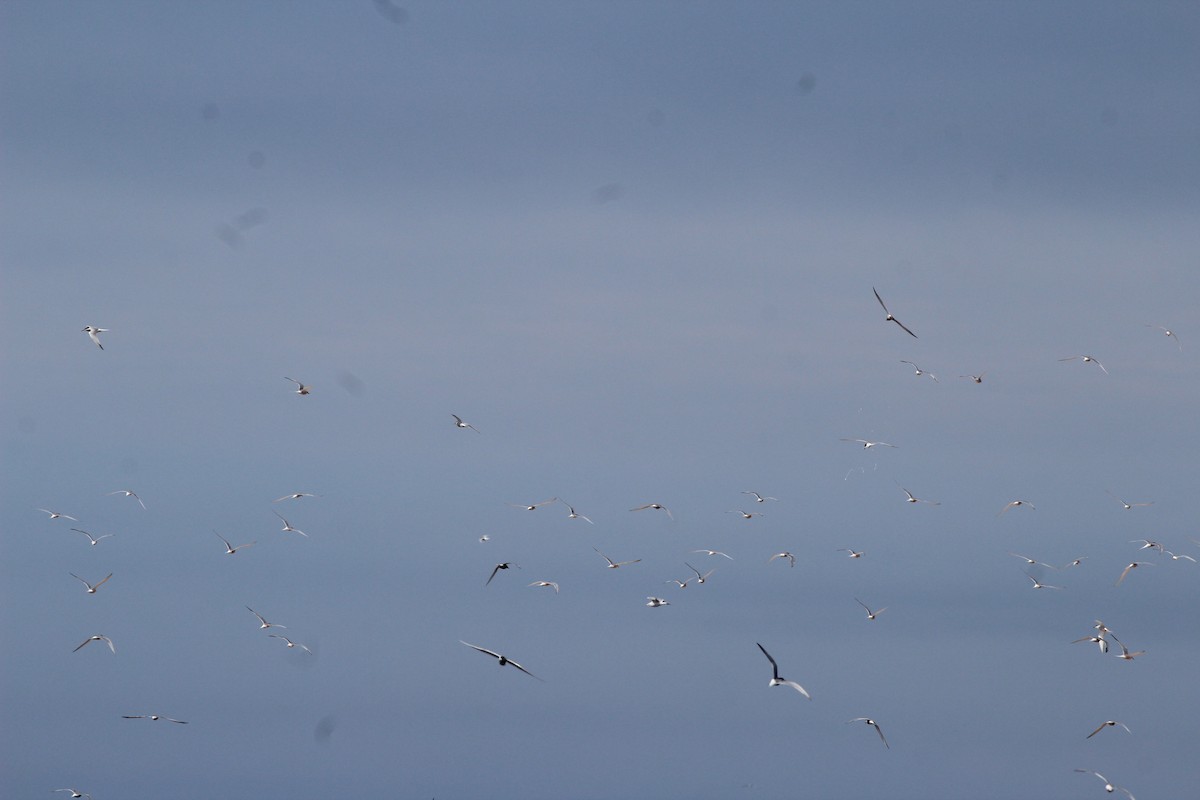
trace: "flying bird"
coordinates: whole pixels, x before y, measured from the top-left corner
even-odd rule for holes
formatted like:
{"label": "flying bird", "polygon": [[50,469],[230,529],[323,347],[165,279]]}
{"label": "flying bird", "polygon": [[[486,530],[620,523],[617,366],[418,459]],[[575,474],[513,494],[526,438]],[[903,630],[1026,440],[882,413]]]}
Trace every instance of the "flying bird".
{"label": "flying bird", "polygon": [[652,596],[648,596],[646,606],[653,607],[658,607],[670,605],[670,602],[664,599]]}
{"label": "flying bird", "polygon": [[528,584],[528,587],[552,587],[557,595],[559,592],[559,586],[556,582],[539,580]]}
{"label": "flying bird", "polygon": [[266,629],[274,627],[282,628],[286,629],[287,626],[269,622],[261,615],[248,606],[245,607],[260,620],[260,629]]}
{"label": "flying bird", "polygon": [[738,514],[744,519],[748,520],[754,517],[763,516],[763,513],[753,512],[746,512],[742,510],[730,510],[725,513],[733,513]]}
{"label": "flying bird", "polygon": [[529,671],[521,665],[503,655],[482,647],[471,644],[460,639],[461,643],[478,651],[497,659],[499,666],[509,665],[534,678],[540,681],[544,680]]}
{"label": "flying bird", "polygon": [[793,681],[787,680],[780,676],[777,664],[774,659],[765,649],[761,644],[756,642],[757,645],[771,663],[773,668],[773,677],[769,683],[769,687],[782,686],[788,686],[795,689],[809,700],[812,699],[808,692],[799,684]]}
{"label": "flying bird", "polygon": [[855,558],[853,559],[861,558],[865,555],[865,551],[859,551],[848,548],[840,548],[836,551],[841,552],[847,552],[849,558]]}
{"label": "flying bird", "polygon": [[1155,564],[1148,562],[1137,562],[1135,561],[1126,566],[1113,586],[1119,586],[1128,574],[1131,571],[1142,566],[1155,566]]}
{"label": "flying bird", "polygon": [[564,501],[560,500],[558,501],[567,506],[569,510],[568,519],[582,519],[590,524],[594,524],[594,522],[587,517],[583,515],[578,514],[572,506]]}
{"label": "flying bird", "polygon": [[1116,721],[1110,720],[1104,722],[1086,737],[1088,740],[1107,727],[1112,727],[1119,726],[1125,729],[1126,731],[1131,733],[1130,729],[1123,723]]}
{"label": "flying bird", "polygon": [[82,329],[82,331],[87,333],[92,341],[102,350],[104,349],[97,334],[107,332],[110,330],[89,325]]}
{"label": "flying bird", "polygon": [[1101,652],[1105,655],[1108,651],[1108,640],[1102,635],[1100,636],[1086,636],[1072,641],[1071,643],[1088,642],[1097,644]]}
{"label": "flying bird", "polygon": [[932,501],[915,497],[915,496],[904,487],[900,487],[907,497],[905,501],[911,504],[922,503],[933,505],[940,505],[940,502],[936,501]]}
{"label": "flying bird", "polygon": [[291,499],[296,500],[306,497],[319,497],[320,495],[310,493],[298,492],[296,493],[288,494],[271,501],[276,503]]}
{"label": "flying bird", "polygon": [[1180,340],[1174,332],[1165,327],[1157,325],[1147,324],[1145,326],[1155,328],[1163,332],[1165,336],[1174,339],[1180,351],[1182,350],[1182,346]]}
{"label": "flying bird", "polygon": [[252,542],[247,544],[243,544],[235,547],[226,539],[219,534],[213,531],[216,536],[225,544],[227,554],[231,555],[235,554],[238,550],[249,547],[255,544],[257,542]]}
{"label": "flying bird", "polygon": [[1137,656],[1145,655],[1146,651],[1131,651],[1122,643],[1118,639],[1117,643],[1121,647],[1122,653],[1114,657],[1116,657],[1123,660],[1130,661],[1134,660]]}
{"label": "flying bird", "polygon": [[534,511],[539,507],[559,501],[557,497],[548,500],[539,502],[532,504],[517,504],[507,503],[507,505],[517,508],[529,511]]}
{"label": "flying bird", "polygon": [[1165,549],[1163,545],[1157,541],[1145,539],[1139,539],[1137,540],[1130,540],[1130,543],[1137,543],[1141,542],[1142,546],[1137,550],[1148,549],[1157,549],[1161,553],[1166,553]]}
{"label": "flying bird", "polygon": [[1029,566],[1034,566],[1039,564],[1057,570],[1058,568],[1044,562],[1041,562],[1029,557],[1010,551],[1009,551],[1008,555],[1021,559]]}
{"label": "flying bird", "polygon": [[768,500],[777,501],[778,498],[767,496],[763,496],[755,491],[747,490],[740,493],[753,495],[757,503],[762,503]]}
{"label": "flying bird", "polygon": [[1125,510],[1130,510],[1135,507],[1143,507],[1153,505],[1153,501],[1133,503],[1129,503],[1118,497],[1110,491],[1106,490],[1106,493],[1118,501],[1122,505]]}
{"label": "flying bird", "polygon": [[906,360],[900,360],[900,363],[904,363],[908,364],[914,368],[916,376],[928,376],[935,382],[940,382],[935,374],[922,369],[913,362]]}
{"label": "flying bird", "polygon": [[1060,590],[1064,587],[1054,585],[1042,584],[1033,576],[1026,573],[1026,576],[1031,580],[1033,589],[1043,589],[1043,588]]}
{"label": "flying bird", "polygon": [[80,792],[76,789],[72,788],[62,788],[51,790],[54,792],[70,792],[71,798],[83,798],[85,797],[92,800],[92,796],[87,793]]}
{"label": "flying bird", "polygon": [[795,556],[788,551],[784,551],[773,555],[768,559],[768,563],[777,558],[785,558],[789,560],[790,566],[794,568],[795,560],[796,562]]}
{"label": "flying bird", "polygon": [[455,426],[458,428],[469,429],[473,430],[477,433],[479,433],[478,429],[471,424],[465,421],[457,415],[451,414],[455,421]]}
{"label": "flying bird", "polygon": [[1123,787],[1114,785],[1111,781],[1101,774],[1097,772],[1089,770],[1076,768],[1074,771],[1079,773],[1092,774],[1104,782],[1104,790],[1109,793],[1119,790],[1127,794],[1131,800],[1135,800],[1131,792]]}
{"label": "flying bird", "polygon": [[730,560],[733,560],[731,556],[723,552],[709,549],[697,549],[690,552],[697,553],[703,553],[709,556],[722,556]]}
{"label": "flying bird", "polygon": [[855,598],[859,605],[863,607],[867,612],[866,617],[869,621],[874,621],[878,615],[887,610],[887,607],[883,607],[873,611],[864,603],[856,598]]}
{"label": "flying bird", "polygon": [[862,444],[864,449],[868,449],[877,446],[882,446],[896,448],[896,445],[880,441],[872,441],[861,439],[840,438],[841,441],[860,443]]}
{"label": "flying bird", "polygon": [[519,565],[514,565],[512,562],[504,562],[496,564],[485,585],[488,585],[500,570],[508,570],[513,566],[517,566],[519,569]]}
{"label": "flying bird", "polygon": [[71,528],[72,531],[80,533],[88,537],[92,546],[94,546],[101,540],[105,538],[110,538],[114,536],[113,534],[104,534],[98,537],[94,537],[87,531],[75,528]]}
{"label": "flying bird", "polygon": [[93,641],[105,641],[108,645],[111,651],[115,654],[115,648],[114,644],[110,638],[104,635],[93,635],[84,641],[72,651],[76,652],[88,644]]}
{"label": "flying bird", "polygon": [[877,722],[872,719],[864,717],[850,719],[846,724],[850,724],[856,722],[863,722],[873,727],[885,745],[886,748],[891,749]]}
{"label": "flying bird", "polygon": [[85,585],[87,594],[95,594],[99,587],[109,580],[112,576],[112,572],[103,579],[94,585],[81,578],[73,573],[69,573],[70,575],[78,580]]}
{"label": "flying bird", "polygon": [[311,390],[310,386],[306,385],[299,381],[285,376],[285,379],[297,385],[296,393],[299,395],[309,395]]}
{"label": "flying bird", "polygon": [[710,570],[702,575],[694,566],[685,561],[685,565],[689,567],[696,575],[697,584],[704,584],[712,573],[715,572],[715,568]]}
{"label": "flying bird", "polygon": [[74,521],[78,521],[77,519],[71,516],[63,514],[39,507],[38,510],[48,514],[50,519],[58,519],[60,518]]}
{"label": "flying bird", "polygon": [[106,493],[110,496],[119,494],[136,499],[144,510],[147,508],[141,498],[132,490],[124,489]]}
{"label": "flying bird", "polygon": [[289,521],[277,512],[272,512],[284,523],[284,527],[281,530],[285,532],[294,532],[306,537],[307,538],[307,534],[301,530],[294,528]]}
{"label": "flying bird", "polygon": [[997,514],[997,518],[1005,514],[1010,509],[1016,507],[1027,506],[1031,509],[1037,510],[1031,502],[1024,500],[1015,500],[1010,502]]}
{"label": "flying bird", "polygon": [[621,566],[640,562],[642,559],[637,559],[629,561],[615,562],[596,548],[592,548],[608,562],[608,568],[613,569],[618,568]]}
{"label": "flying bird", "polygon": [[873,291],[877,300],[885,312],[885,321],[891,321],[898,325],[902,329],[914,338],[918,338],[916,334],[914,333],[891,314],[886,305],[880,296],[877,290],[873,287]]}
{"label": "flying bird", "polygon": [[984,376],[987,372],[982,372],[977,375],[972,374],[968,375],[960,375],[959,378],[968,378],[972,380],[975,384],[981,384]]}
{"label": "flying bird", "polygon": [[307,646],[299,642],[295,642],[286,636],[275,634],[268,634],[268,638],[275,638],[280,639],[286,643],[286,645],[289,649],[299,647],[310,654],[314,653]]}
{"label": "flying bird", "polygon": [[176,719],[155,714],[149,715],[122,715],[122,718],[127,719],[148,719],[154,721],[158,721],[162,720],[180,724],[189,724],[185,721]]}
{"label": "flying bird", "polygon": [[670,510],[661,504],[655,503],[649,503],[629,510],[633,511],[638,511],[648,509],[662,510],[666,513],[669,519],[673,520],[673,516]]}
{"label": "flying bird", "polygon": [[1095,363],[1107,375],[1107,371],[1103,364],[1093,357],[1088,355],[1079,355],[1057,359],[1060,361],[1068,361],[1077,359],[1081,359],[1085,363]]}

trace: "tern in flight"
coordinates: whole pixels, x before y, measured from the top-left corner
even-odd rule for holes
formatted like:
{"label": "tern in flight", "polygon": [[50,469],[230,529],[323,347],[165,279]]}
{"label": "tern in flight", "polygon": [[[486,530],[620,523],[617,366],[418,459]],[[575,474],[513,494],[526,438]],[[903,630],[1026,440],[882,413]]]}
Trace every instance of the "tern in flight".
{"label": "tern in flight", "polygon": [[677,579],[671,579],[663,582],[668,583],[673,583],[677,584],[679,588],[686,588],[688,584],[693,578],[688,578],[683,580]]}
{"label": "tern in flight", "polygon": [[559,592],[559,586],[556,582],[539,580],[528,584],[528,587],[552,587],[557,595]]}
{"label": "tern in flight", "polygon": [[63,514],[39,507],[38,510],[48,514],[50,519],[58,519],[60,518],[74,521],[78,521],[77,519],[71,516]]}
{"label": "tern in flight", "polygon": [[110,638],[104,635],[94,635],[86,639],[72,651],[76,652],[88,644],[93,641],[105,641],[108,645],[111,651],[115,654],[115,648],[114,644]]}
{"label": "tern in flight", "polygon": [[914,368],[916,376],[928,376],[935,382],[940,382],[935,374],[926,370],[923,370],[913,362],[906,360],[902,360],[899,362],[908,364]]}
{"label": "tern in flight", "polygon": [[238,550],[249,547],[255,544],[257,542],[253,542],[246,544],[239,545],[235,547],[231,545],[231,543],[214,530],[213,532],[225,545],[227,554],[231,555],[235,554]]}
{"label": "tern in flight", "polygon": [[299,642],[295,642],[286,636],[275,634],[267,634],[271,638],[275,638],[280,639],[285,642],[288,648],[294,648],[299,647],[310,654],[314,654],[307,646]]}
{"label": "tern in flight", "polygon": [[850,719],[846,724],[850,724],[856,722],[862,722],[875,728],[876,731],[887,749],[891,749],[877,722],[872,719],[864,717]]}
{"label": "tern in flight", "polygon": [[52,790],[54,792],[70,792],[71,798],[88,798],[92,800],[92,796],[87,793],[80,792],[76,789],[72,788],[61,788]]}
{"label": "tern in flight", "polygon": [[1155,328],[1163,332],[1165,336],[1174,339],[1180,351],[1182,350],[1182,345],[1176,334],[1171,330],[1165,327],[1157,325],[1147,324],[1145,326]]}
{"label": "tern in flight", "polygon": [[753,495],[757,503],[762,503],[768,500],[777,501],[779,499],[771,496],[763,496],[755,491],[747,490],[740,493]]}
{"label": "tern in flight", "polygon": [[912,504],[923,503],[931,505],[940,505],[940,502],[936,501],[932,501],[915,497],[915,496],[904,487],[900,487],[907,497],[905,501]]}
{"label": "tern in flight", "polygon": [[886,305],[880,296],[877,290],[873,287],[873,291],[877,300],[885,312],[885,321],[890,321],[894,322],[902,329],[914,338],[918,338],[917,335],[910,330],[891,314]]}
{"label": "tern in flight", "polygon": [[763,514],[758,512],[748,512],[741,510],[730,510],[725,513],[733,513],[738,514],[744,519],[748,520],[754,517],[763,516]]}
{"label": "tern in flight", "polygon": [[1103,364],[1093,357],[1088,355],[1079,355],[1057,359],[1060,361],[1068,361],[1077,359],[1081,359],[1085,363],[1095,363],[1107,375],[1107,371]]}
{"label": "tern in flight", "polygon": [[685,565],[695,573],[697,582],[699,584],[704,584],[708,578],[715,570],[715,568],[710,570],[702,575],[694,566],[685,561]]}
{"label": "tern in flight", "polygon": [[1122,722],[1112,720],[1108,720],[1103,723],[1087,736],[1086,739],[1090,739],[1106,727],[1112,727],[1119,726],[1128,732],[1131,733],[1130,729]]}
{"label": "tern in flight", "polygon": [[1064,565],[1063,569],[1074,566],[1080,566],[1087,557],[1083,556],[1074,559],[1070,562]]}
{"label": "tern in flight", "polygon": [[148,719],[154,721],[167,721],[179,724],[189,724],[185,721],[155,714],[151,714],[149,715],[122,715],[122,718],[127,719]]}
{"label": "tern in flight", "polygon": [[1130,510],[1135,507],[1143,507],[1153,505],[1153,501],[1133,503],[1129,503],[1118,497],[1110,491],[1106,490],[1107,493],[1121,504],[1125,510]]}
{"label": "tern in flight", "polygon": [[1116,641],[1121,648],[1122,654],[1114,656],[1120,659],[1128,661],[1132,661],[1137,657],[1146,654],[1146,651],[1130,651],[1122,642]]}
{"label": "tern in flight", "polygon": [[613,569],[619,568],[621,566],[640,562],[642,559],[638,559],[627,561],[615,562],[596,548],[592,548],[608,562],[608,568]]}
{"label": "tern in flight", "polygon": [[282,628],[286,629],[287,626],[269,622],[261,615],[248,606],[245,607],[260,620],[260,629],[266,629],[274,627]]}
{"label": "tern in flight", "polygon": [[849,558],[855,558],[853,559],[861,558],[865,555],[865,551],[859,551],[848,548],[840,548],[836,551],[841,552],[847,552]]}
{"label": "tern in flight", "polygon": [[564,505],[566,505],[569,510],[568,519],[582,519],[590,524],[594,524],[594,522],[587,517],[583,515],[578,514],[572,506],[564,501],[558,500]]}
{"label": "tern in flight", "polygon": [[646,606],[653,607],[658,607],[670,605],[670,602],[662,598],[648,596]]}
{"label": "tern in flight", "polygon": [[673,516],[670,510],[661,504],[655,503],[650,503],[629,510],[634,511],[638,511],[648,509],[662,510],[666,513],[669,519],[673,520]]}
{"label": "tern in flight", "polygon": [[146,508],[145,504],[137,494],[131,490],[125,489],[109,492],[106,494],[110,496],[119,494],[136,499],[143,509],[144,511]]}
{"label": "tern in flight", "polygon": [[796,560],[794,555],[788,551],[784,551],[773,555],[768,559],[768,563],[777,558],[784,558],[788,559],[790,563],[790,567],[794,567]]}
{"label": "tern in flight", "polygon": [[996,515],[999,517],[1005,514],[1010,508],[1027,506],[1031,509],[1037,510],[1031,502],[1024,500],[1017,500],[1011,501]]}
{"label": "tern in flight", "polygon": [[756,642],[757,645],[771,663],[773,668],[773,677],[768,684],[770,687],[781,686],[788,686],[795,689],[809,700],[812,699],[808,692],[799,684],[793,681],[787,680],[780,676],[777,664],[774,659],[761,644]]}
{"label": "tern in flight", "polygon": [[1142,543],[1142,546],[1138,548],[1138,550],[1147,549],[1157,549],[1161,553],[1166,553],[1165,549],[1163,545],[1157,541],[1145,539],[1139,539],[1137,540],[1130,540],[1130,543]]}
{"label": "tern in flight", "polygon": [[840,441],[853,442],[862,444],[864,449],[868,449],[877,446],[882,446],[896,448],[896,445],[880,441],[874,441],[859,439],[841,438]]}
{"label": "tern in flight", "polygon": [[553,503],[558,502],[558,498],[556,497],[548,500],[539,502],[532,504],[518,504],[506,503],[512,507],[530,511],[534,511],[539,507]]}
{"label": "tern in flight", "polygon": [[709,549],[697,549],[690,552],[697,553],[703,553],[710,556],[722,556],[730,560],[733,560],[731,556],[723,552]]}
{"label": "tern in flight", "polygon": [[88,594],[95,594],[99,587],[109,580],[112,576],[112,572],[103,579],[94,585],[81,578],[73,573],[69,573],[70,575],[78,580],[85,585]]}
{"label": "tern in flight", "polygon": [[519,565],[516,565],[511,562],[504,562],[496,564],[486,583],[485,586],[489,584],[498,572],[502,570],[507,570],[514,566],[520,568]]}
{"label": "tern in flight", "polygon": [[460,639],[461,643],[478,651],[497,659],[499,666],[509,665],[538,680],[545,682],[541,678],[535,675],[518,663],[510,659],[503,655],[482,647],[471,644]]}
{"label": "tern in flight", "polygon": [[455,421],[455,426],[458,428],[469,429],[473,430],[477,433],[479,433],[478,429],[474,427],[471,423],[465,422],[462,418],[455,414],[451,414]]}
{"label": "tern in flight", "polygon": [[1026,573],[1026,576],[1031,580],[1033,589],[1052,589],[1061,590],[1063,587],[1055,585],[1042,584],[1033,576]]}
{"label": "tern in flight", "polygon": [[307,538],[307,534],[301,530],[294,528],[289,521],[277,512],[272,512],[284,523],[284,527],[281,530],[285,532],[294,532],[306,537]]}
{"label": "tern in flight", "polygon": [[1148,562],[1137,562],[1135,561],[1126,566],[1113,586],[1119,586],[1128,574],[1131,571],[1142,566],[1155,566],[1155,564]]}
{"label": "tern in flight", "polygon": [[1071,643],[1087,642],[1096,643],[1102,653],[1106,654],[1108,651],[1108,640],[1102,635],[1100,636],[1086,636],[1072,641]]}
{"label": "tern in flight", "polygon": [[87,333],[92,341],[102,350],[104,349],[97,334],[107,332],[110,330],[89,325],[82,329],[82,331]]}
{"label": "tern in flight", "polygon": [[975,384],[981,384],[984,376],[987,372],[982,372],[977,375],[973,374],[967,375],[960,375],[959,378],[968,378],[972,380]]}
{"label": "tern in flight", "polygon": [[856,598],[855,598],[859,605],[863,607],[867,612],[866,617],[869,621],[874,621],[877,617],[880,614],[887,610],[887,607],[883,607],[873,611],[864,603]]}
{"label": "tern in flight", "polygon": [[285,379],[297,385],[296,393],[300,395],[309,395],[311,390],[310,386],[306,385],[299,381],[285,376]]}
{"label": "tern in flight", "polygon": [[1058,568],[1047,563],[1038,561],[1035,559],[1013,552],[1009,551],[1008,555],[1021,559],[1029,566],[1034,566],[1039,564],[1057,570]]}
{"label": "tern in flight", "polygon": [[296,500],[306,497],[319,497],[320,495],[302,492],[297,492],[282,496],[273,500],[272,502],[280,502],[291,499]]}
{"label": "tern in flight", "polygon": [[1111,793],[1116,790],[1120,790],[1128,795],[1130,800],[1134,800],[1133,794],[1123,787],[1117,786],[1104,776],[1097,772],[1089,770],[1076,768],[1074,771],[1087,774],[1092,774],[1104,782],[1104,788],[1106,792]]}
{"label": "tern in flight", "polygon": [[114,536],[113,534],[104,534],[98,537],[94,537],[87,531],[75,528],[71,528],[72,531],[80,533],[88,537],[92,546],[94,546],[101,540],[105,538],[110,538]]}
{"label": "tern in flight", "polygon": [[1194,563],[1199,563],[1196,558],[1186,554],[1177,554],[1172,551],[1166,550],[1162,552],[1173,560],[1179,560],[1184,559],[1192,561]]}

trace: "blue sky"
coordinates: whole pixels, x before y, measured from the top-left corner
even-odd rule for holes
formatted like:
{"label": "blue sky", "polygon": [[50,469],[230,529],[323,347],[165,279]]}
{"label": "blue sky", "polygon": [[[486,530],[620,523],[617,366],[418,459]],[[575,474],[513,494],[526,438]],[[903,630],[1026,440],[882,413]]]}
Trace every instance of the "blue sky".
{"label": "blue sky", "polygon": [[[364,3],[6,3],[0,6],[4,415],[2,514],[4,796],[38,796],[66,786],[107,797],[656,797],[1091,798],[1104,786],[1073,768],[1096,769],[1141,798],[1172,797],[1195,780],[1198,565],[1137,547],[1142,537],[1200,559],[1192,497],[1197,440],[1200,163],[1200,12],[1191,4],[1060,3],[408,3],[401,23]],[[1127,664],[1082,643],[1099,618],[1143,656]],[[1062,590],[1034,591],[1013,551],[1068,569],[1032,573]],[[772,672],[756,641],[814,698],[767,686]],[[508,655],[545,680],[539,683],[459,644],[461,639]],[[268,638],[246,606],[281,624],[311,655]],[[528,512],[509,507],[558,496],[595,521],[570,520],[561,503]],[[120,717],[150,712],[187,720],[186,727]],[[885,321],[871,287],[918,339]],[[688,563],[715,574],[680,590]],[[892,748],[882,744],[858,716],[878,719]],[[638,563],[609,571],[595,550]],[[71,526],[114,536],[91,547]],[[1132,729],[1084,736],[1108,718]],[[213,532],[250,548],[228,557]],[[113,572],[93,597],[68,574],[94,582]],[[107,327],[101,352],[80,328]],[[889,609],[870,623],[855,600]],[[1112,584],[1131,560],[1155,563]],[[906,504],[901,486],[940,505]],[[751,507],[749,488],[780,499]],[[844,438],[895,443],[865,451]],[[309,536],[283,533],[276,511]],[[519,563],[483,587],[498,562]],[[1037,507],[996,512],[1018,497]],[[313,386],[301,398],[284,375]]]}

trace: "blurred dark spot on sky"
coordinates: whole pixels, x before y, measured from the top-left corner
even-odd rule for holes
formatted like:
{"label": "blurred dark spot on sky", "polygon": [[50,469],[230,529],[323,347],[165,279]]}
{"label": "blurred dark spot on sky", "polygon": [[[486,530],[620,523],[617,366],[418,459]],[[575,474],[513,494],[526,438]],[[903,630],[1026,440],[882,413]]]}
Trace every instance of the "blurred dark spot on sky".
{"label": "blurred dark spot on sky", "polygon": [[394,24],[403,24],[407,23],[409,16],[407,10],[392,3],[391,0],[373,0],[376,11],[385,19]]}
{"label": "blurred dark spot on sky", "polygon": [[314,738],[317,743],[326,743],[331,736],[336,726],[336,718],[332,715],[326,715],[317,722],[314,731]]}
{"label": "blurred dark spot on sky", "polygon": [[806,72],[800,77],[796,83],[796,89],[799,94],[804,95],[810,94],[814,91],[816,84],[816,78],[812,73]]}
{"label": "blurred dark spot on sky", "polygon": [[592,201],[598,204],[604,204],[618,200],[624,195],[624,189],[622,185],[618,183],[611,183],[600,186],[592,191]]}
{"label": "blurred dark spot on sky", "polygon": [[201,110],[202,119],[209,121],[216,120],[220,114],[219,106],[215,103],[210,102],[202,105]]}
{"label": "blurred dark spot on sky", "polygon": [[348,393],[354,396],[362,396],[365,392],[365,383],[360,379],[349,371],[343,370],[338,376],[337,381]]}

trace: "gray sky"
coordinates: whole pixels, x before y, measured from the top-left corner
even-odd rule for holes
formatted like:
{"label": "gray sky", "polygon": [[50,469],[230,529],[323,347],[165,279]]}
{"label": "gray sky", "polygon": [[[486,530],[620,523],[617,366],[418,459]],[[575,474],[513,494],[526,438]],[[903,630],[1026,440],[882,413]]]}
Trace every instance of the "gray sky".
{"label": "gray sky", "polygon": [[[1189,3],[476,3],[352,3],[0,3],[0,141],[4,459],[0,533],[4,636],[0,794],[22,798],[74,786],[100,800],[119,797],[690,797],[1089,798],[1104,791],[1093,769],[1144,798],[1173,797],[1196,780],[1199,565],[1137,547],[1143,536],[1200,559],[1192,498],[1200,396],[1200,232],[1200,11]],[[1127,664],[1083,642],[1099,618],[1142,657]],[[1067,569],[1031,573],[1062,590],[1034,591],[1014,551]],[[756,641],[814,698],[767,685],[772,672]],[[266,636],[246,606],[282,625],[311,655]],[[510,655],[544,683],[462,646],[461,639]],[[565,505],[512,509],[557,495],[596,523],[568,519]],[[186,727],[120,717],[150,712],[187,720]],[[918,339],[886,321],[871,287]],[[214,533],[253,547],[228,557]],[[681,590],[690,563],[713,576]],[[113,536],[92,548],[71,526]],[[595,550],[638,563],[610,571]],[[114,576],[92,596],[69,573],[93,581]],[[1132,559],[1156,565],[1113,582]],[[1109,718],[1132,728],[1085,736]],[[870,623],[855,600],[889,609]],[[102,352],[79,330],[104,327]],[[940,505],[904,503],[903,487]],[[865,450],[842,437],[897,444]],[[860,723],[877,719],[892,748]],[[284,533],[276,511],[309,536]],[[753,505],[749,488],[780,499]],[[284,375],[313,386],[301,398]]]}

